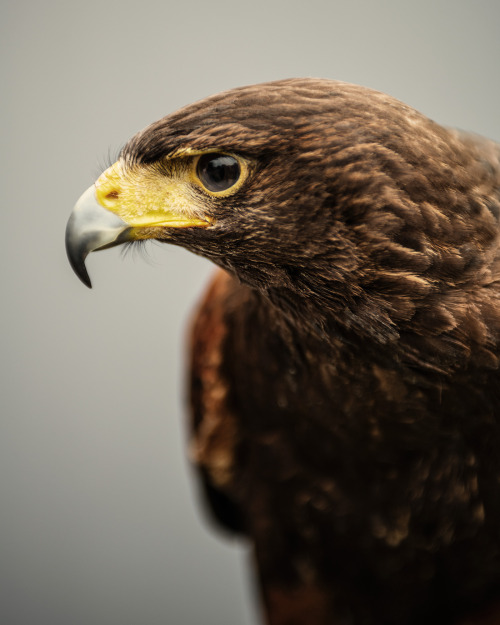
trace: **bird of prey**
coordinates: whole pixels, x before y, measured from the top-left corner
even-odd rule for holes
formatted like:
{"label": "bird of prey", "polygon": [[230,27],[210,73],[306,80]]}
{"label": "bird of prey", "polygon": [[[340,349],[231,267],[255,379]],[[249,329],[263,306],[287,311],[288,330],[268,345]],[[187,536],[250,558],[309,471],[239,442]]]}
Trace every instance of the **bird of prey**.
{"label": "bird of prey", "polygon": [[67,256],[80,279],[91,286],[84,262],[88,252],[123,243],[153,239],[181,246],[212,261],[219,267],[196,315],[191,334],[191,457],[198,467],[206,499],[216,520],[230,531],[247,536],[253,550],[265,621],[270,625],[471,625],[500,623],[500,146],[493,141],[442,127],[396,99],[360,86],[320,79],[291,79],[230,90],[186,107],[150,125],[127,142],[118,159],[79,199],[66,227]]}

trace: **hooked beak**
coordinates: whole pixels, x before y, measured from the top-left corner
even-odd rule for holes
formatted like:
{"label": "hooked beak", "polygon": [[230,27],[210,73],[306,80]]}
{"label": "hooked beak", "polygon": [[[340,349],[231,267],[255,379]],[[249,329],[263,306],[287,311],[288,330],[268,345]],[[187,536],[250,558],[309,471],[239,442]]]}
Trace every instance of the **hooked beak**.
{"label": "hooked beak", "polygon": [[91,288],[91,282],[84,261],[90,252],[115,246],[130,240],[133,228],[114,213],[106,209],[97,201],[95,185],[91,185],[79,198],[67,223],[65,239],[67,255],[72,268],[80,279],[87,287]]}
{"label": "hooked beak", "polygon": [[77,276],[90,288],[91,284],[85,265],[85,259],[90,252],[107,248],[138,239],[166,239],[170,230],[182,228],[208,228],[214,221],[202,211],[193,207],[193,203],[188,173],[182,179],[158,173],[155,168],[146,166],[136,167],[132,172],[123,166],[123,162],[117,161],[100,176],[94,185],[85,191],[77,202],[69,219],[66,230],[66,248],[69,261]]}

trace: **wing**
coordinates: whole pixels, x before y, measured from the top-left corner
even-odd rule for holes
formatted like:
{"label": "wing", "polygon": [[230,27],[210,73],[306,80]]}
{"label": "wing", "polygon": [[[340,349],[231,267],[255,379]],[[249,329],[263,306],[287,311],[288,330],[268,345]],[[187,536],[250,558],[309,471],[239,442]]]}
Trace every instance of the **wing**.
{"label": "wing", "polygon": [[233,495],[235,486],[236,458],[239,437],[237,416],[234,409],[230,406],[229,389],[223,353],[229,330],[226,322],[229,306],[237,305],[242,287],[224,271],[218,270],[209,286],[195,315],[191,330],[190,353],[190,377],[191,425],[190,456],[200,475],[205,500],[215,520],[227,530],[240,533],[246,531],[241,511]]}
{"label": "wing", "polygon": [[[219,525],[232,532],[250,535],[255,543],[255,523],[247,521],[238,502],[238,495],[242,490],[238,458],[241,454],[242,445],[237,407],[231,404],[230,382],[234,382],[236,363],[227,362],[228,353],[234,355],[234,351],[228,348],[228,344],[236,344],[236,353],[241,346],[241,337],[238,333],[238,320],[250,318],[250,323],[255,325],[258,320],[252,314],[248,289],[238,283],[225,272],[219,269],[209,286],[196,313],[191,327],[190,356],[190,375],[191,427],[190,456],[200,475],[204,498],[210,512]],[[257,572],[268,623],[275,625],[310,622],[319,625],[328,624],[329,600],[323,590],[312,584],[294,584],[290,587],[268,582],[266,573],[262,570],[259,555],[254,553]],[[246,501],[246,507],[253,516],[262,515],[263,510],[253,509]]]}

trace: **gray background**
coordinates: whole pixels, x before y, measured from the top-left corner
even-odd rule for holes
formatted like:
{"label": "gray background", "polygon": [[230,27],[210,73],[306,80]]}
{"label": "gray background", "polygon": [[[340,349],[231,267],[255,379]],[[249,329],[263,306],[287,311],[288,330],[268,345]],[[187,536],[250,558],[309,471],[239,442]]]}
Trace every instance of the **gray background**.
{"label": "gray background", "polygon": [[251,595],[246,546],[223,539],[208,529],[197,504],[196,491],[184,453],[182,378],[186,319],[211,270],[209,263],[172,247],[151,248],[150,263],[115,249],[91,256],[88,265],[95,289],[88,291],[71,272],[63,247],[65,221],[76,199],[133,133],[178,107],[221,90],[248,83],[294,76],[322,76],[360,83],[392,94],[439,121],[500,139],[500,1],[281,2],[164,1],[20,1],[2,2],[1,63],[1,267],[0,572],[0,623],[7,625],[64,625],[255,624],[258,616]]}

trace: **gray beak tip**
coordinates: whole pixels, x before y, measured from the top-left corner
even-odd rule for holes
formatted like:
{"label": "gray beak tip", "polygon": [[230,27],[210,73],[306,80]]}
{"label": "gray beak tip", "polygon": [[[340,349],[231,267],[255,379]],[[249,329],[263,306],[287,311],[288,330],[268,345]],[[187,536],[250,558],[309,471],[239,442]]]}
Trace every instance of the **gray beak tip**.
{"label": "gray beak tip", "polygon": [[67,256],[71,266],[78,277],[89,288],[93,288],[84,261],[90,252],[120,244],[127,240],[131,229],[123,220],[116,215],[108,211],[98,204],[95,197],[95,189],[93,185],[83,193],[78,201],[67,223],[65,239]]}
{"label": "gray beak tip", "polygon": [[88,288],[92,288],[91,280],[85,265],[85,261],[87,254],[82,243],[75,238],[75,231],[72,222],[73,215],[71,216],[66,227],[65,244],[67,257],[73,270],[78,277]]}

